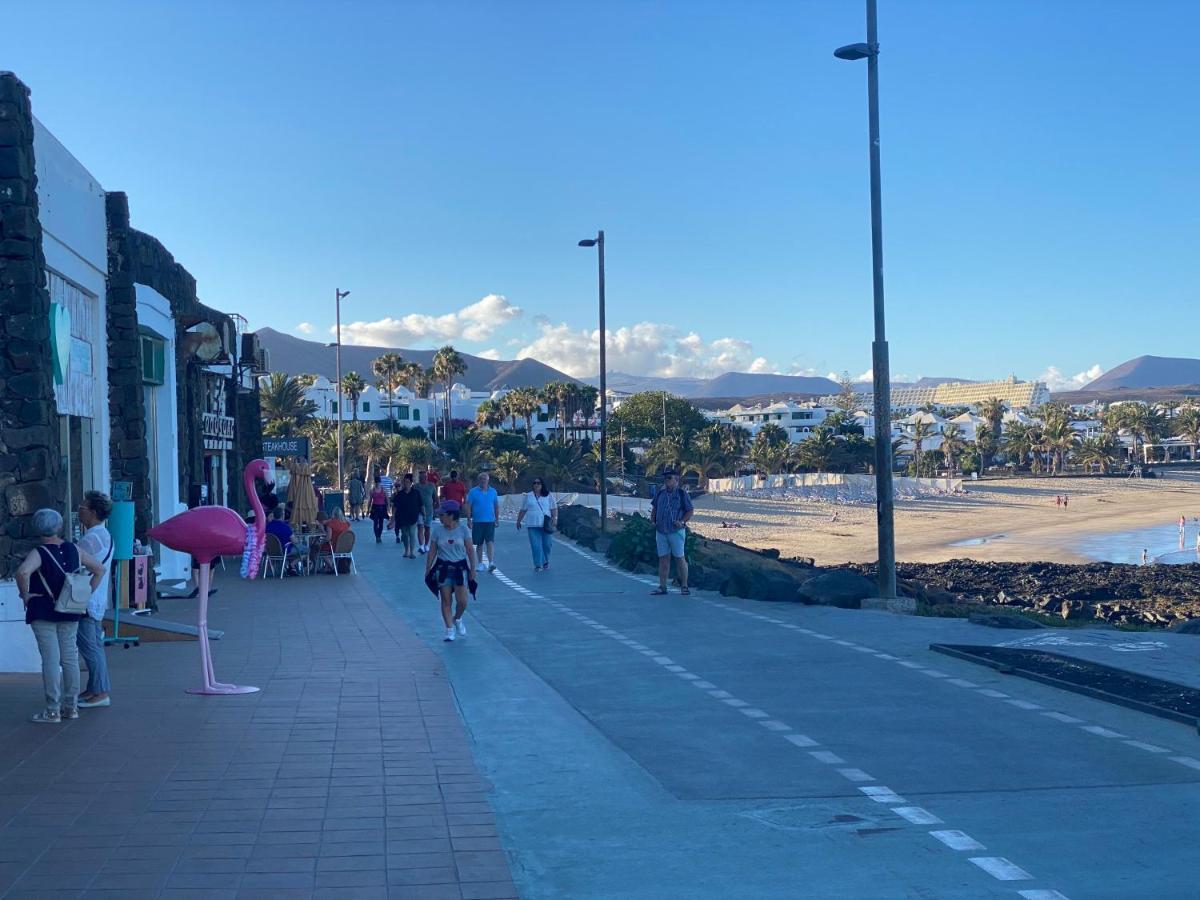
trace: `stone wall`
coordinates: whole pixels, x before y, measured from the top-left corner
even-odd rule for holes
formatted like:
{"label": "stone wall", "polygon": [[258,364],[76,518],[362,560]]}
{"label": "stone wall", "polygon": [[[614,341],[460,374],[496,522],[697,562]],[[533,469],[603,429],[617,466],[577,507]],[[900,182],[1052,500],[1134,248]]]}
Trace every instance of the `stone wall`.
{"label": "stone wall", "polygon": [[107,328],[108,334],[111,475],[113,481],[130,481],[135,505],[135,535],[145,541],[147,529],[153,524],[146,436],[146,417],[143,396],[139,330],[136,309],[136,293],[128,201],[125,193],[113,192],[106,195],[108,242]]}
{"label": "stone wall", "polygon": [[28,88],[10,72],[0,72],[0,321],[4,322],[0,344],[0,567],[0,577],[10,577],[33,544],[29,530],[31,513],[44,506],[62,510],[64,490],[54,394],[49,324],[50,299],[47,290],[34,162],[33,123]]}

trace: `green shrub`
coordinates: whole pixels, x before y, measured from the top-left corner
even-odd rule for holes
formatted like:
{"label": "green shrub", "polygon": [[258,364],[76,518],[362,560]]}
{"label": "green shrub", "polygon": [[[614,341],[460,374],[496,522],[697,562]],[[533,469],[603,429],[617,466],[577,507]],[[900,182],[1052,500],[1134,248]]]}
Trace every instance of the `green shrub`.
{"label": "green shrub", "polygon": [[[624,528],[613,537],[607,555],[618,565],[628,570],[634,570],[638,563],[656,565],[658,558],[654,523],[650,520],[637,513],[627,518]],[[696,560],[697,555],[698,540],[694,532],[688,531],[685,540],[685,554],[689,560]]]}

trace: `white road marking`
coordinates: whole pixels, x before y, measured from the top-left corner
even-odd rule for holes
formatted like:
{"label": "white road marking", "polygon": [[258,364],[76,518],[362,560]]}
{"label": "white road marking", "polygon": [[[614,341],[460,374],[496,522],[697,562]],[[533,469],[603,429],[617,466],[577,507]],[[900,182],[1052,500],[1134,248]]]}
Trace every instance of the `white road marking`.
{"label": "white road marking", "polygon": [[837,755],[829,751],[810,751],[809,755],[823,763],[834,765],[846,764],[846,761]]}
{"label": "white road marking", "polygon": [[722,699],[731,698],[733,695],[723,690],[709,690],[710,695],[718,699]]}
{"label": "white road marking", "polygon": [[749,704],[737,698],[731,698],[721,701],[728,705],[737,708],[747,707]]}
{"label": "white road marking", "polygon": [[1009,695],[993,689],[982,689],[978,692],[985,696],[1000,699],[1008,698]]}
{"label": "white road marking", "polygon": [[1173,761],[1193,769],[1200,770],[1200,760],[1191,757],[1183,756],[1175,756],[1169,758]]}
{"label": "white road marking", "polygon": [[1109,738],[1124,738],[1127,736],[1118,732],[1099,726],[1086,726],[1081,726],[1081,730],[1085,731],[1098,736]]}
{"label": "white road marking", "polygon": [[860,769],[854,768],[842,768],[837,770],[841,775],[851,781],[860,782],[874,781],[875,779],[867,773]]}
{"label": "white road marking", "polygon": [[865,786],[857,789],[876,802],[883,803],[905,803],[904,799],[889,788],[884,786]]}
{"label": "white road marking", "polygon": [[710,689],[715,688],[715,685],[710,682],[702,680],[695,682],[695,686],[699,688]]}
{"label": "white road marking", "polygon": [[664,656],[654,656],[653,658],[655,662],[664,665],[668,665],[673,664],[674,661],[668,657]]}
{"label": "white road marking", "polygon": [[769,730],[777,732],[789,731],[791,730],[790,726],[776,720],[770,719],[759,721],[758,724]]}
{"label": "white road marking", "polygon": [[947,683],[956,685],[957,686],[965,688],[975,688],[979,686],[975,683],[966,679],[958,678],[950,678]]}
{"label": "white road marking", "polygon": [[1005,701],[1007,703],[1021,709],[1028,710],[1038,710],[1042,709],[1041,705],[1020,699],[1010,699]]}
{"label": "white road marking", "polygon": [[1032,879],[1033,876],[1003,857],[975,857],[968,860],[999,880],[1008,881]]}
{"label": "white road marking", "polygon": [[1046,711],[1041,714],[1057,721],[1069,724],[1081,724],[1084,720],[1056,711]]}
{"label": "white road marking", "polygon": [[1066,896],[1056,890],[1046,889],[1019,890],[1018,894],[1025,900],[1069,900]]}
{"label": "white road marking", "polygon": [[675,665],[667,665],[663,667],[668,671],[678,673],[687,672],[686,668],[681,666]]}
{"label": "white road marking", "polygon": [[953,850],[964,851],[986,849],[985,846],[960,830],[940,830],[928,832],[935,838]]}
{"label": "white road marking", "polygon": [[681,671],[676,673],[680,678],[691,681],[697,680],[699,676],[685,671]]}
{"label": "white road marking", "polygon": [[874,654],[876,651],[873,650],[873,648],[862,646],[858,646],[853,648],[859,652],[869,653]]}
{"label": "white road marking", "polygon": [[853,642],[840,639],[835,639],[834,642],[840,645],[853,648],[858,646]]}
{"label": "white road marking", "polygon": [[1167,748],[1161,747],[1156,745],[1134,740],[1127,740],[1123,742],[1130,746],[1150,752],[1155,753],[1167,753],[1171,751]]}
{"label": "white road marking", "polygon": [[934,815],[921,807],[910,806],[908,807],[892,807],[892,811],[914,824],[918,825],[939,824],[943,824],[943,820]]}
{"label": "white road marking", "polygon": [[907,660],[898,660],[900,665],[912,669],[923,669],[925,668],[922,664]]}
{"label": "white road marking", "polygon": [[740,711],[749,718],[762,719],[769,718],[769,714],[757,708],[742,708]]}
{"label": "white road marking", "polygon": [[810,747],[819,746],[818,742],[802,734],[793,733],[784,735],[784,739],[799,747]]}
{"label": "white road marking", "polygon": [[947,673],[932,669],[922,669],[923,673],[931,677],[940,678],[948,678]]}

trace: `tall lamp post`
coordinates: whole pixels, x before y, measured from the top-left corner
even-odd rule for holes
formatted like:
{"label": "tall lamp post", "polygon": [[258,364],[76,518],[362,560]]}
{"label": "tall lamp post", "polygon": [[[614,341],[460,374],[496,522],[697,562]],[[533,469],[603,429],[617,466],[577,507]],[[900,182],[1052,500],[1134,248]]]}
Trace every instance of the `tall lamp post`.
{"label": "tall lamp post", "polygon": [[874,317],[874,339],[872,348],[875,436],[875,461],[879,570],[878,577],[880,599],[889,601],[897,599],[894,535],[894,522],[892,474],[890,381],[888,345],[886,340],[882,248],[880,145],[878,87],[878,45],[876,0],[866,0],[867,41],[838,48],[833,54],[839,59],[852,61],[866,59],[868,97]]}
{"label": "tall lamp post", "polygon": [[336,346],[337,432],[337,473],[338,481],[337,488],[340,499],[344,487],[343,468],[343,412],[342,389],[341,352],[340,319],[340,303],[343,298],[348,296],[350,292],[335,289]]}
{"label": "tall lamp post", "polygon": [[578,242],[579,247],[597,247],[598,253],[599,327],[599,352],[600,438],[599,477],[600,487],[600,526],[602,532],[606,530],[607,508],[606,446],[607,436],[606,354],[605,289],[604,230],[599,230],[596,239],[585,239]]}

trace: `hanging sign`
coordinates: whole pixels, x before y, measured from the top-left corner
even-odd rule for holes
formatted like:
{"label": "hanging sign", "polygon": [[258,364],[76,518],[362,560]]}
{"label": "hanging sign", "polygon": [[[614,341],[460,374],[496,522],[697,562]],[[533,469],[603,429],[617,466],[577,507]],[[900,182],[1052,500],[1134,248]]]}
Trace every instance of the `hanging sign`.
{"label": "hanging sign", "polygon": [[51,303],[49,315],[54,380],[56,385],[65,385],[72,349],[71,320],[69,308],[65,304]]}

